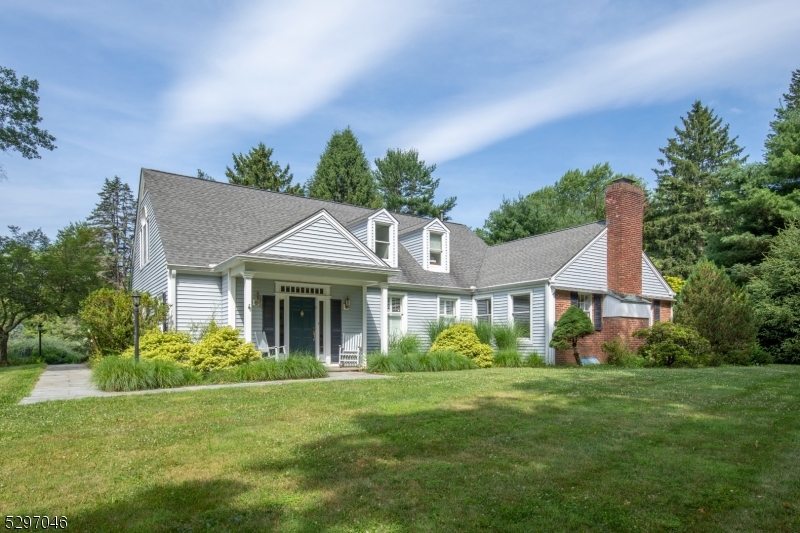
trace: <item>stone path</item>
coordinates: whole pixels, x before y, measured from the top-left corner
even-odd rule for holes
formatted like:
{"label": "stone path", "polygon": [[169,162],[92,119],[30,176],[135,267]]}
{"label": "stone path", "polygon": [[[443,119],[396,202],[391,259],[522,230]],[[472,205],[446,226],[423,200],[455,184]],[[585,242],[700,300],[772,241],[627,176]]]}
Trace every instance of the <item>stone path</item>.
{"label": "stone path", "polygon": [[21,400],[20,405],[36,403],[53,400],[65,400],[92,397],[97,397],[150,394],[236,387],[247,387],[269,385],[278,385],[301,382],[316,382],[373,379],[385,379],[391,376],[386,376],[361,372],[330,372],[328,378],[274,381],[211,385],[191,386],[176,388],[126,392],[104,392],[95,387],[90,380],[91,371],[83,364],[66,364],[64,365],[48,365],[36,384],[30,396]]}

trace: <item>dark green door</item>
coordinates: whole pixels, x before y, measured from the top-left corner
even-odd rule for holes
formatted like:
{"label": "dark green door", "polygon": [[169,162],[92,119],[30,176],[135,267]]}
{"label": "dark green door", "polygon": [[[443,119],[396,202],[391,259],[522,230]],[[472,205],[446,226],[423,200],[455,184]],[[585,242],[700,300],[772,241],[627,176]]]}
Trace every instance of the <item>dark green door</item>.
{"label": "dark green door", "polygon": [[290,315],[289,319],[290,335],[290,341],[289,343],[291,352],[305,352],[314,354],[315,328],[315,308],[316,302],[315,298],[295,297],[290,297]]}

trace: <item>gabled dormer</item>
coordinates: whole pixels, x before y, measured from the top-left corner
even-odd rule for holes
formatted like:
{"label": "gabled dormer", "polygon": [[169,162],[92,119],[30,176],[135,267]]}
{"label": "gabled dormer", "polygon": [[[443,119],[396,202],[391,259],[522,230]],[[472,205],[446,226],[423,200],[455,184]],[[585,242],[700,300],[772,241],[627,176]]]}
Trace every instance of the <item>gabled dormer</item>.
{"label": "gabled dormer", "polygon": [[425,270],[436,272],[450,273],[450,230],[440,219],[433,219],[423,227],[405,234],[400,239],[401,243]]}
{"label": "gabled dormer", "polygon": [[351,223],[348,229],[362,242],[390,266],[396,268],[398,263],[397,253],[398,249],[398,222],[386,209],[382,209],[369,216]]}

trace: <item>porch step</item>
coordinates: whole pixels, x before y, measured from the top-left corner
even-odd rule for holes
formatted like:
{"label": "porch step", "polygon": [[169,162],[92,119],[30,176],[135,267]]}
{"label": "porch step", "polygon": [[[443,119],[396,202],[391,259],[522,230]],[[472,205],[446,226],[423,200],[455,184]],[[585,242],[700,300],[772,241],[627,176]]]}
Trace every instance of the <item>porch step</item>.
{"label": "porch step", "polygon": [[355,367],[341,367],[338,365],[325,365],[326,369],[329,373],[334,372],[360,372],[359,368]]}

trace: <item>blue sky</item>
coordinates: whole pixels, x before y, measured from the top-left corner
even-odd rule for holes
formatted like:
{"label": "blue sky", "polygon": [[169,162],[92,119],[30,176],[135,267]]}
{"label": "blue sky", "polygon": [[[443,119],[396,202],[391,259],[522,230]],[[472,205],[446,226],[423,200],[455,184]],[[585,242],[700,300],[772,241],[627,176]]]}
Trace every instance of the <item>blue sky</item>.
{"label": "blue sky", "polygon": [[12,224],[27,229],[40,227],[51,236],[67,223],[88,217],[104,178],[118,175],[136,190],[141,166],[195,176],[198,167],[222,181],[233,152],[244,152],[260,141],[274,148],[277,161],[290,164],[296,181],[306,182],[333,130],[351,126],[372,162],[390,147],[417,148],[428,163],[436,163],[441,196],[459,196],[453,219],[476,228],[502,199],[552,183],[566,171],[608,161],[617,172],[638,174],[652,183],[658,151],[695,98],[714,107],[753,159],[760,159],[769,122],[793,71],[800,66],[800,2],[780,0],[758,2],[620,1],[582,0],[566,2],[415,0],[392,1],[190,2],[14,1],[0,1],[0,64],[40,81],[42,125],[57,137],[57,149],[31,161],[0,153],[9,180],[0,183],[0,229]]}

